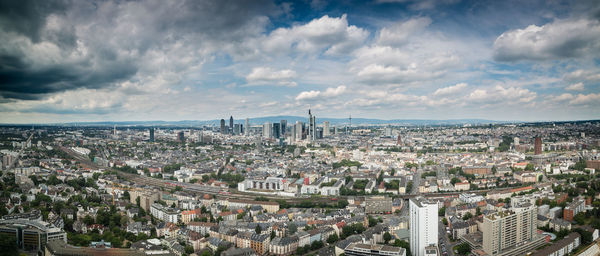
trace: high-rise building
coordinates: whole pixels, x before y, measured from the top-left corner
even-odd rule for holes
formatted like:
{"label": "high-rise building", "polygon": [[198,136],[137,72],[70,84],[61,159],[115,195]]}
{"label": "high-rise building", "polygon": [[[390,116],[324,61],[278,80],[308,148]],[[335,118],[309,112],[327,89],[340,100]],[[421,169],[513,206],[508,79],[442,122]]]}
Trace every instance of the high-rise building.
{"label": "high-rise building", "polygon": [[[509,210],[500,211],[484,216],[482,228],[483,236],[483,248],[486,253],[491,256],[502,254],[514,250],[518,247],[525,246],[526,243],[532,241],[536,235],[537,225],[537,207],[529,202],[525,202],[515,206]],[[514,255],[521,255],[516,251]]]}
{"label": "high-rise building", "polygon": [[266,122],[263,126],[263,137],[267,138],[271,138],[272,136],[272,124],[270,122]]}
{"label": "high-rise building", "polygon": [[296,127],[296,132],[295,137],[296,135],[296,140],[302,140],[303,134],[303,123],[299,121],[297,121],[295,125]]}
{"label": "high-rise building", "polygon": [[184,132],[183,131],[179,131],[181,132],[178,132],[177,139],[178,137],[178,141],[182,143],[185,142]]}
{"label": "high-rise building", "polygon": [[309,121],[308,134],[307,138],[309,141],[313,141],[316,140],[316,117],[311,114],[311,110],[309,108]]}
{"label": "high-rise building", "polygon": [[519,146],[520,142],[520,141],[519,137],[515,137],[514,136],[513,141],[514,146]]}
{"label": "high-rise building", "polygon": [[226,120],[222,119],[220,121],[220,132],[221,134],[225,134],[226,133],[225,128],[225,121]]}
{"label": "high-rise building", "polygon": [[280,123],[273,123],[272,128],[272,137],[276,139],[280,138],[281,132],[281,128]]}
{"label": "high-rise building", "polygon": [[425,256],[425,248],[432,245],[437,247],[438,239],[438,222],[439,224],[438,215],[438,205],[436,202],[427,200],[422,197],[417,197],[409,200],[409,204],[410,242],[410,250],[413,256]]}
{"label": "high-rise building", "polygon": [[535,153],[533,154],[538,155],[542,154],[542,141],[540,137],[536,137],[535,139],[534,148]]}
{"label": "high-rise building", "polygon": [[244,134],[247,136],[249,136],[250,132],[250,129],[249,120],[247,117],[245,120],[244,130]]}
{"label": "high-rise building", "polygon": [[233,134],[235,135],[239,135],[242,134],[242,130],[243,128],[242,124],[234,124]]}
{"label": "high-rise building", "polygon": [[330,136],[330,132],[329,121],[324,121],[323,124],[323,137],[326,137]]}
{"label": "high-rise building", "polygon": [[292,125],[290,128],[290,133],[288,133],[289,138],[289,142],[292,143],[296,141],[296,125]]}
{"label": "high-rise building", "polygon": [[154,128],[149,128],[149,140],[150,142],[154,142],[155,140]]}
{"label": "high-rise building", "polygon": [[232,116],[230,116],[229,125],[229,131],[230,129],[229,133],[232,134],[233,134],[234,125],[234,121]]}
{"label": "high-rise building", "polygon": [[280,122],[281,136],[284,137],[286,133],[287,125],[287,120],[281,120]]}

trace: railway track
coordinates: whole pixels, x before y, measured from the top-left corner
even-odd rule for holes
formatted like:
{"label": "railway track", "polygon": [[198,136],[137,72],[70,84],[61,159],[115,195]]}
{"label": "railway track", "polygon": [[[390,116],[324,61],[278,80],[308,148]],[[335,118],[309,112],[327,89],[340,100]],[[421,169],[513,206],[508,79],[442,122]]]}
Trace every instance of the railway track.
{"label": "railway track", "polygon": [[[180,186],[183,191],[194,193],[209,194],[214,196],[218,199],[227,199],[254,200],[258,197],[266,198],[272,201],[279,200],[284,200],[288,203],[299,203],[308,200],[315,203],[330,203],[336,200],[349,198],[346,196],[330,196],[308,197],[284,197],[272,195],[256,194],[245,192],[240,192],[234,189],[181,182],[153,178],[136,174],[123,172],[112,168],[108,168],[119,173],[119,175],[135,183],[168,189],[171,189]],[[422,196],[430,198],[454,198],[463,192],[445,192],[443,193],[432,193],[418,194],[398,195],[393,197],[397,198],[401,198],[406,200],[418,196]],[[86,157],[80,155],[66,147],[59,146],[60,149],[73,157],[83,165],[91,168],[102,169],[106,167],[98,166]],[[505,188],[500,189],[490,189],[471,191],[467,192],[478,194],[482,194],[494,191],[504,190]]]}

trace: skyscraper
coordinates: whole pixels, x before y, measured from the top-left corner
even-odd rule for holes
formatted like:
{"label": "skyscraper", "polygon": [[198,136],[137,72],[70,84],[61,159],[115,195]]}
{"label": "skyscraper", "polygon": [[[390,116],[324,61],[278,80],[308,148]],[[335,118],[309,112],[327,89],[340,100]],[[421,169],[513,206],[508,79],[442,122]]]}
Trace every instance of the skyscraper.
{"label": "skyscraper", "polygon": [[179,142],[183,143],[184,142],[185,142],[184,132],[183,131],[179,131],[181,132],[178,132],[178,136],[177,137]]}
{"label": "skyscraper", "polygon": [[263,126],[263,137],[267,138],[271,138],[272,136],[272,124],[270,122],[266,122]]}
{"label": "skyscraper", "polygon": [[542,141],[540,137],[536,137],[535,139],[534,150],[535,151],[534,153],[535,155],[539,155],[542,154]]}
{"label": "skyscraper", "polygon": [[221,134],[225,134],[225,121],[226,120],[222,119],[220,121],[220,132]]}
{"label": "skyscraper", "polygon": [[242,132],[242,124],[234,124],[233,133],[235,135],[240,135]]}
{"label": "skyscraper", "polygon": [[316,140],[316,117],[311,114],[311,110],[309,108],[309,121],[308,134],[307,138],[309,141],[313,141]]}
{"label": "skyscraper", "polygon": [[287,120],[281,120],[280,122],[281,136],[284,137],[286,133],[287,125]]}
{"label": "skyscraper", "polygon": [[295,137],[296,135],[296,140],[302,140],[303,134],[303,123],[299,121],[297,121],[295,125],[296,127],[296,132]]}
{"label": "skyscraper", "polygon": [[149,140],[150,142],[154,142],[155,141],[154,128],[149,128]]}
{"label": "skyscraper", "polygon": [[281,133],[280,124],[281,123],[273,123],[272,128],[273,128],[272,131],[272,137],[276,139],[280,138]]}
{"label": "skyscraper", "polygon": [[289,141],[290,143],[294,143],[296,140],[296,133],[297,135],[296,129],[296,125],[292,125],[290,129],[289,138],[290,138]]}
{"label": "skyscraper", "polygon": [[330,132],[329,121],[324,121],[323,124],[323,136],[326,137],[330,136]]}
{"label": "skyscraper", "polygon": [[230,116],[229,127],[229,131],[230,129],[229,133],[232,134],[233,134],[234,128],[234,121],[232,116]]}
{"label": "skyscraper", "polygon": [[512,250],[516,247],[524,246],[524,243],[531,241],[536,237],[537,223],[537,207],[528,202],[517,205],[510,210],[506,210],[497,212],[484,216],[482,228],[483,238],[483,249],[489,256],[497,255],[508,250]]}
{"label": "skyscraper", "polygon": [[425,256],[425,247],[432,245],[437,246],[438,238],[438,204],[435,202],[427,200],[422,197],[417,197],[409,200],[410,246],[410,250],[413,256]]}
{"label": "skyscraper", "polygon": [[249,136],[250,132],[249,125],[249,120],[247,117],[245,120],[245,124],[243,130],[244,128],[244,134],[247,136]]}

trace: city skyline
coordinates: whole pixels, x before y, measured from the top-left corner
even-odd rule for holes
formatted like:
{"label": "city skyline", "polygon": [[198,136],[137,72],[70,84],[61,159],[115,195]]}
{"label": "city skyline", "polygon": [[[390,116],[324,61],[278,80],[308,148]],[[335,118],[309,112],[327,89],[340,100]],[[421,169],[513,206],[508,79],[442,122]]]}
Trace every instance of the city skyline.
{"label": "city skyline", "polygon": [[303,116],[309,107],[320,117],[343,118],[350,116],[380,119],[433,119],[437,120],[470,119],[540,121],[587,120],[600,118],[600,70],[598,64],[600,49],[600,9],[594,1],[521,2],[439,1],[398,1],[330,2],[313,0],[286,2],[254,1],[244,3],[233,1],[196,1],[172,3],[145,1],[123,2],[74,2],[64,1],[0,2],[0,37],[4,46],[0,51],[0,123],[48,123],[97,121],[196,120],[218,120],[227,116],[252,117],[286,115]]}

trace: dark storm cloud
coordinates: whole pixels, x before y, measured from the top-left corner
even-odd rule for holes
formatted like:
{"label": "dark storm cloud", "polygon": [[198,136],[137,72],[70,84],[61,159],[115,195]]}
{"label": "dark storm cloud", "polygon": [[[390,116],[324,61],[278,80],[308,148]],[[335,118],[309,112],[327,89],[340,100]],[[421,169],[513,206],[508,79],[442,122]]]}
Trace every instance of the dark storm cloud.
{"label": "dark storm cloud", "polygon": [[104,63],[104,67],[92,68],[90,63],[64,64],[60,64],[48,66],[41,69],[32,70],[17,56],[6,56],[0,56],[0,73],[1,89],[0,94],[6,98],[29,100],[37,99],[51,93],[80,88],[100,88],[112,82],[119,81],[131,77],[137,70],[135,65],[125,62]]}
{"label": "dark storm cloud", "polygon": [[9,0],[0,0],[0,28],[10,31],[25,35],[30,38],[35,42],[39,42],[40,38],[40,31],[46,22],[46,18],[49,14],[56,13],[62,13],[66,10],[67,4],[65,1],[51,0],[38,1],[34,0],[21,0],[17,1]]}
{"label": "dark storm cloud", "polygon": [[192,55],[194,51],[209,48],[208,52],[213,52],[223,45],[242,41],[250,34],[260,34],[268,22],[267,16],[281,14],[279,8],[270,1],[121,1],[82,2],[42,1],[1,1],[0,3],[0,41],[4,46],[0,48],[0,97],[7,99],[38,99],[53,93],[82,88],[104,88],[132,78],[141,71],[154,72],[156,68],[152,66],[152,57],[144,58],[150,49],[153,54],[163,54],[172,59],[187,57],[166,53],[178,42],[190,52],[178,53]]}

